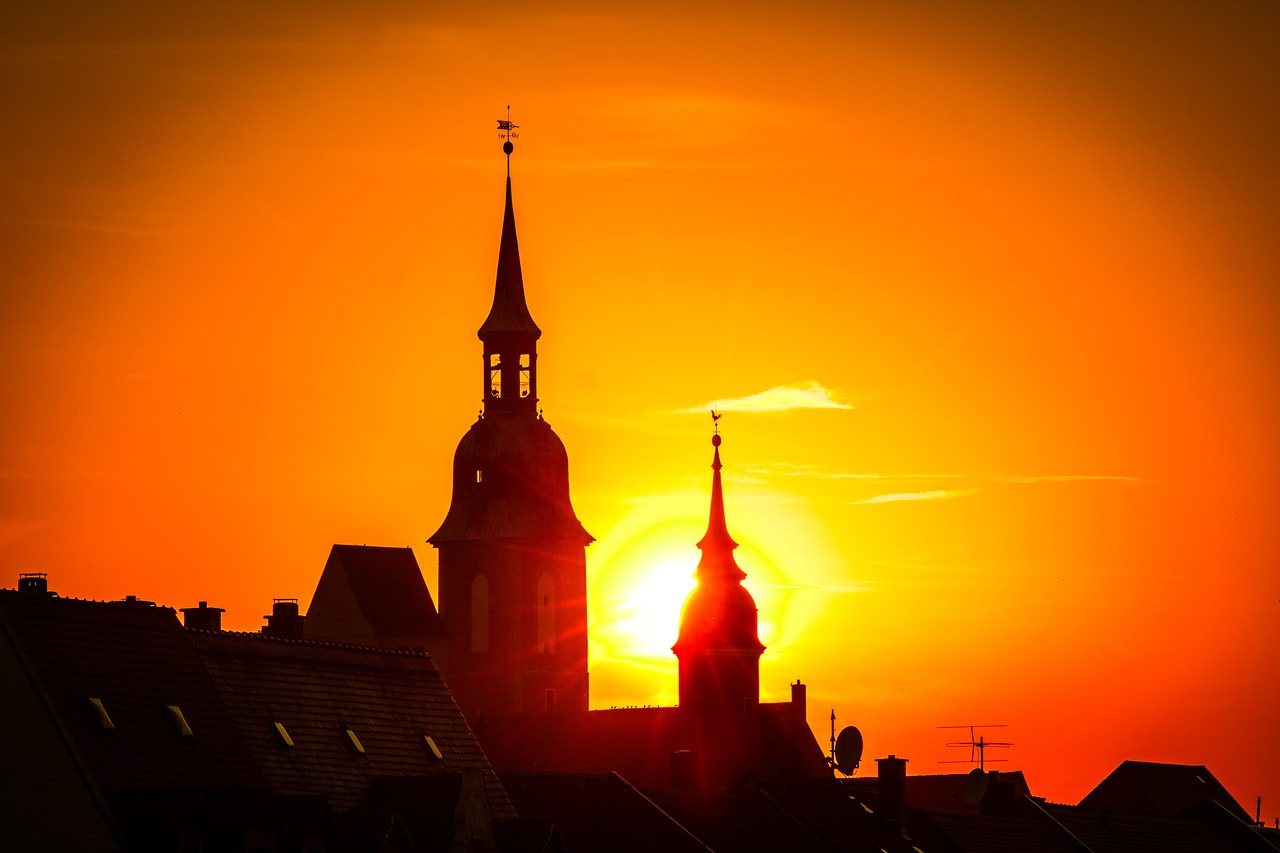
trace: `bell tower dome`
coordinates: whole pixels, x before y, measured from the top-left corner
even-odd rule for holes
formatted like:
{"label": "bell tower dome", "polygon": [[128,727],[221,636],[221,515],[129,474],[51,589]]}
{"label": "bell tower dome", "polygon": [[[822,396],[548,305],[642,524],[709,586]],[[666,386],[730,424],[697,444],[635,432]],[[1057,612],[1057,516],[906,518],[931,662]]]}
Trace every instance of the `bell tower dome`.
{"label": "bell tower dome", "polygon": [[[428,541],[439,551],[439,612],[448,634],[446,653],[436,659],[461,709],[473,724],[480,716],[558,711],[584,711],[588,708],[585,546],[593,540],[575,516],[570,499],[567,451],[538,409],[536,341],[542,336],[527,307],[516,233],[508,158],[505,206],[492,308],[477,333],[483,345],[483,410],[455,450],[451,503],[445,520]],[[509,139],[503,147],[509,159],[512,147]]]}

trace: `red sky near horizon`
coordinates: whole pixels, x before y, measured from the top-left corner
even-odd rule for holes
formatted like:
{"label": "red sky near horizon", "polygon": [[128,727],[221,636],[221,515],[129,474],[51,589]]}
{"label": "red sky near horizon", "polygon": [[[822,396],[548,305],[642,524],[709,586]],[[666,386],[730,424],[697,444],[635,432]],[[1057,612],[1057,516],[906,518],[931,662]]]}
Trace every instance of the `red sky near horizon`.
{"label": "red sky near horizon", "polygon": [[1035,11],[1016,4],[817,4],[631,8],[626,4],[416,4],[377,0],[352,13],[327,4],[194,4],[183,11],[144,1],[111,8],[76,2],[1,11],[0,371],[7,405],[0,431],[0,559],[9,575],[44,570],[61,595],[226,606],[228,627],[256,631],[274,596],[308,600],[332,542],[412,546],[434,591],[435,556],[425,541],[445,515],[452,450],[481,405],[478,328],[492,294],[505,168],[494,126],[508,102],[521,129],[511,170],[529,305],[541,328],[541,404],[569,450],[575,510],[599,541],[590,547],[593,707],[675,701],[674,623],[705,523],[710,470],[708,405],[722,408],[728,520],[761,612],[764,699],[786,698],[788,682],[804,679],[819,740],[830,709],[865,732],[868,755],[907,755],[910,773],[948,772],[945,724],[1006,723],[1008,769],[1024,769],[1035,793],[1073,803],[1124,758],[1206,764],[1248,809],[1280,816],[1277,481],[1280,74],[1276,11],[1267,4],[1083,4]]}

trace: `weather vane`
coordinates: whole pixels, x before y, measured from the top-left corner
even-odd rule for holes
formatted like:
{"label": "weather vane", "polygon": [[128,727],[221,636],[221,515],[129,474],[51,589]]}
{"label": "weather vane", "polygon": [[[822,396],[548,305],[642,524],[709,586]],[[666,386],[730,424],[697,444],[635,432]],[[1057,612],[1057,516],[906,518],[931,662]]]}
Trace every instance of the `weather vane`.
{"label": "weather vane", "polygon": [[510,119],[510,105],[507,105],[507,118],[497,120],[498,124],[498,134],[499,138],[505,140],[503,146],[503,151],[507,155],[508,177],[510,177],[510,156],[513,150],[513,145],[511,140],[520,136],[517,132],[519,126],[512,123]]}
{"label": "weather vane", "polygon": [[723,416],[722,413],[716,413],[715,410],[711,410],[711,414],[713,421],[714,436],[718,436],[718,420]]}

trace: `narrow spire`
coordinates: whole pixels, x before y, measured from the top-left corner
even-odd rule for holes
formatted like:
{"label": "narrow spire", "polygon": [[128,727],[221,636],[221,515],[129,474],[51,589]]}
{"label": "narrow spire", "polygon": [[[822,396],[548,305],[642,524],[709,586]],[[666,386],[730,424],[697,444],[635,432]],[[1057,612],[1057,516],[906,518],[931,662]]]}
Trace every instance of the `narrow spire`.
{"label": "narrow spire", "polygon": [[[708,530],[696,546],[703,552],[695,574],[698,579],[713,577],[738,580],[746,577],[745,573],[738,567],[732,553],[739,545],[727,531],[721,472],[722,466],[719,453],[719,447],[722,441],[717,425],[711,441],[714,449],[712,466],[713,478]],[[713,423],[721,417],[713,412]]]}
{"label": "narrow spire", "polygon": [[491,333],[514,332],[530,334],[536,339],[542,334],[528,310],[525,296],[513,207],[511,180],[508,176],[506,183],[506,199],[493,303],[491,309],[478,334],[482,339]]}

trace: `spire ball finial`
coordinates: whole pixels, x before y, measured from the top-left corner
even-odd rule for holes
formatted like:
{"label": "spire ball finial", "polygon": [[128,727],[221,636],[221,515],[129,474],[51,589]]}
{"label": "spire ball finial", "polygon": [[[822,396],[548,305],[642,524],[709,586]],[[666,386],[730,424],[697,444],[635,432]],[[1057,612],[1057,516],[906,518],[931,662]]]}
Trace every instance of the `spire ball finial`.
{"label": "spire ball finial", "polygon": [[713,446],[718,448],[721,444],[722,440],[721,436],[718,434],[713,434],[711,442]]}
{"label": "spire ball finial", "polygon": [[513,151],[513,145],[509,139],[503,143],[502,149],[504,153],[509,156]]}

